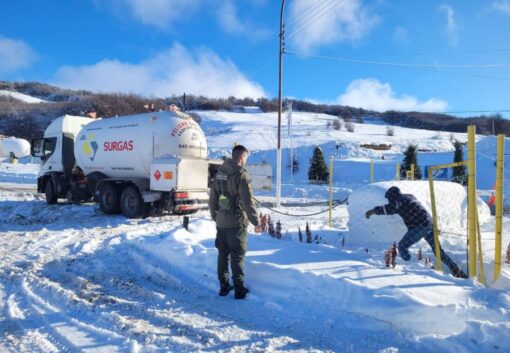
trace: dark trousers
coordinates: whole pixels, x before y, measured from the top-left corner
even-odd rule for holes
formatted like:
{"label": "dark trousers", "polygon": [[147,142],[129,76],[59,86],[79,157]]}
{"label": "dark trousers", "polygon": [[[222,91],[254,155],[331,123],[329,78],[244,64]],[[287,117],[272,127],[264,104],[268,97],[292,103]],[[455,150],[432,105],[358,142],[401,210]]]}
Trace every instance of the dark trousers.
{"label": "dark trousers", "polygon": [[247,249],[247,232],[246,228],[217,228],[217,233],[215,245],[218,250],[217,273],[220,284],[224,284],[228,282],[229,278],[228,263],[230,257],[233,281],[235,286],[242,286],[244,283],[244,260]]}
{"label": "dark trousers", "polygon": [[[410,260],[411,257],[408,250],[409,248],[423,238],[427,241],[433,252],[435,255],[435,243],[434,238],[433,231],[431,227],[424,227],[418,228],[409,229],[402,239],[398,242],[398,249],[401,257],[406,261]],[[455,263],[444,251],[440,246],[440,254],[442,262],[447,265],[452,273],[457,273],[458,267]]]}

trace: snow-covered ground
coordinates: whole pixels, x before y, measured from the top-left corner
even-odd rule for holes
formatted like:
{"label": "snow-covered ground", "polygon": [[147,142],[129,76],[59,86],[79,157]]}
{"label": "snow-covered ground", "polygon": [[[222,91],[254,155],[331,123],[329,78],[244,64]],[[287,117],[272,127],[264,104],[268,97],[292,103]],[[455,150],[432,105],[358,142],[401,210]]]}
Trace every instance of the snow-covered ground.
{"label": "snow-covered ground", "polygon": [[8,96],[26,103],[32,103],[30,104],[37,103],[47,103],[47,101],[28,95],[27,95],[17,92],[5,90],[0,90],[0,96]]}
{"label": "snow-covered ground", "polygon": [[[106,216],[93,204],[76,205],[63,203],[47,206],[42,196],[34,193],[37,167],[26,160],[16,166],[0,162],[0,297],[0,352],[15,352],[412,352],[510,352],[510,269],[505,264],[501,279],[496,283],[487,275],[488,288],[473,280],[461,280],[438,272],[415,257],[421,245],[425,257],[433,255],[424,241],[412,248],[412,261],[405,262],[398,258],[395,270],[384,267],[384,252],[390,244],[350,242],[352,234],[347,233],[349,214],[346,204],[333,209],[332,227],[328,227],[328,212],[309,217],[298,216],[323,211],[326,205],[318,203],[306,207],[290,206],[278,210],[295,216],[283,215],[261,208],[283,224],[283,240],[250,232],[246,268],[246,280],[251,292],[245,302],[217,296],[215,226],[206,211],[193,215],[188,232],[182,228],[180,217],[168,216],[134,221],[120,216]],[[326,201],[327,187],[305,183],[308,159],[315,144],[331,147],[330,151],[352,157],[376,157],[380,152],[359,150],[359,143],[377,143],[390,138],[395,158],[408,142],[416,142],[442,153],[450,151],[448,134],[441,140],[435,132],[396,128],[395,138],[384,136],[385,125],[358,125],[355,134],[326,128],[325,120],[317,122],[314,114],[301,114],[302,118],[294,118],[296,139],[292,143],[302,151],[300,170],[291,183],[288,171],[284,175],[284,202]],[[213,156],[218,157],[237,141],[254,150],[251,160],[273,162],[275,136],[274,115],[207,112],[203,124]],[[491,273],[490,254],[493,250],[493,221],[489,220],[482,228],[487,274]],[[446,238],[443,246],[460,262],[465,252],[465,239]],[[303,232],[308,220],[314,242],[310,244],[299,242],[298,227]],[[355,185],[335,183],[335,198],[352,193]],[[262,202],[270,200],[273,192],[256,192]],[[505,219],[505,230],[510,228],[510,220]]]}

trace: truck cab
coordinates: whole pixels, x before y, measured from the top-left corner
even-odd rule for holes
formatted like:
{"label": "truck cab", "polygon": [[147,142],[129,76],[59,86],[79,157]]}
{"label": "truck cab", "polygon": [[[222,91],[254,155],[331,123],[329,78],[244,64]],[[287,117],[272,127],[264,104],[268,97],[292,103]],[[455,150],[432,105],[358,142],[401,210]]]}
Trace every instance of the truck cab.
{"label": "truck cab", "polygon": [[41,165],[37,185],[38,192],[45,193],[47,202],[50,204],[56,203],[58,198],[66,197],[69,190],[69,183],[72,178],[75,165],[74,146],[74,141],[79,131],[94,119],[84,117],[65,115],[53,121],[46,129],[43,137],[32,141],[31,155],[41,159]]}

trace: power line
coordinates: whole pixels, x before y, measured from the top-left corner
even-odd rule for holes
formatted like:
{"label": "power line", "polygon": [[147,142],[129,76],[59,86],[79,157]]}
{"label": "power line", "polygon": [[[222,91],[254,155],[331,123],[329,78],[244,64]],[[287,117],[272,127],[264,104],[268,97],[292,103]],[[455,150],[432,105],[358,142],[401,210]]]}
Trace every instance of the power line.
{"label": "power line", "polygon": [[[276,43],[277,42],[272,40],[279,34],[273,31],[266,39],[255,51],[248,56],[246,60],[239,65],[239,67],[232,68],[224,74],[197,91],[191,93],[198,96],[203,91],[213,92],[232,81],[239,76],[243,75],[242,70],[243,67],[253,66],[255,68],[248,71],[247,75],[260,71],[267,63],[266,59]],[[297,27],[298,32],[291,33],[289,38],[303,31],[305,28],[324,16],[327,12],[344,0],[323,0],[316,3],[309,9],[305,12],[289,21],[290,26],[299,23],[297,22],[311,13],[310,17],[306,18],[304,22],[300,23]],[[196,104],[190,107],[190,109],[194,109],[198,107],[205,104]]]}
{"label": "power line", "polygon": [[421,64],[395,62],[375,61],[370,60],[356,59],[341,57],[337,57],[324,55],[312,54],[286,50],[285,53],[297,56],[314,58],[334,61],[354,63],[361,64],[378,65],[385,66],[406,67],[419,68],[510,68],[510,64]]}

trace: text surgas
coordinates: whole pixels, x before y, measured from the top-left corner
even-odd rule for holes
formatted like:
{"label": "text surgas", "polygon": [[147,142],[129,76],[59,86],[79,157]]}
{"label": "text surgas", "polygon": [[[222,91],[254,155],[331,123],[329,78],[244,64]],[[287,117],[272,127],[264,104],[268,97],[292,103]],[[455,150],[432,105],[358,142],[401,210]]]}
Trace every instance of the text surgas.
{"label": "text surgas", "polygon": [[110,141],[104,142],[104,151],[108,152],[111,151],[132,151],[134,146],[134,144],[133,140],[128,140],[130,141]]}

